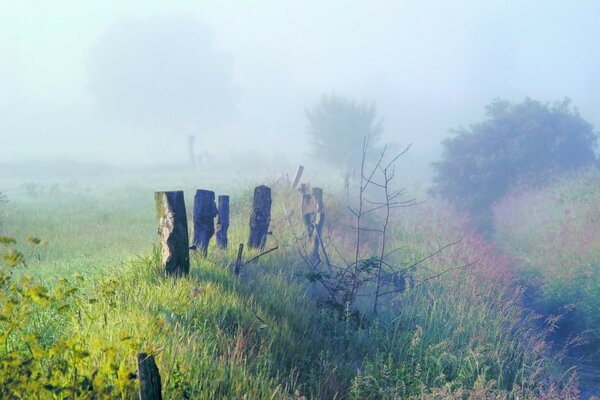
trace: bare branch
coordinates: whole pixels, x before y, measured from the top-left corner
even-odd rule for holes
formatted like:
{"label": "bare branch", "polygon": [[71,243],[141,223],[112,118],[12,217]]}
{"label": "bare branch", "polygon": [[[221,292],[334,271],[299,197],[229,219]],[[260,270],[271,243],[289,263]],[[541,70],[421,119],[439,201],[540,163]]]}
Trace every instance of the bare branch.
{"label": "bare branch", "polygon": [[[411,265],[404,268],[400,269],[400,271],[405,270],[407,270],[415,267],[425,261],[437,255],[446,249],[459,243],[464,239],[465,235],[464,234],[461,238],[454,242],[445,245],[439,248],[434,252],[419,260]],[[388,258],[390,256],[394,253],[401,250],[401,248],[397,248],[387,253],[384,258]]]}
{"label": "bare branch", "polygon": [[261,253],[247,261],[242,264],[242,266],[244,266],[255,261],[261,257],[265,255],[278,249],[279,247],[280,246],[276,246],[272,248]]}

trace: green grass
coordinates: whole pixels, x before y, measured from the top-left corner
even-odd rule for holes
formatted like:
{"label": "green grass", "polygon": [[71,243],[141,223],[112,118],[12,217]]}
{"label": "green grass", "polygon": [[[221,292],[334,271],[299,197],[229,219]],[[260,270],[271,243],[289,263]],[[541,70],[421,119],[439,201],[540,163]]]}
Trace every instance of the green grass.
{"label": "green grass", "polygon": [[[157,237],[152,192],[143,187],[113,187],[98,193],[73,190],[66,201],[28,196],[9,198],[4,232],[19,237],[34,234],[49,242],[42,248],[19,247],[27,255],[28,267],[19,267],[13,280],[30,273],[34,281],[53,286],[59,275],[84,275],[84,281],[75,280],[78,290],[68,299],[37,306],[24,290],[20,306],[31,311],[0,352],[0,358],[17,350],[25,362],[29,356],[27,332],[37,332],[42,346],[27,366],[43,381],[50,365],[67,364],[61,385],[80,385],[87,380],[109,398],[128,397],[135,389],[127,374],[135,373],[135,353],[145,351],[156,355],[166,398],[326,399],[475,398],[534,398],[545,393],[568,398],[568,379],[556,374],[556,365],[548,356],[543,338],[535,330],[520,305],[521,294],[506,261],[468,229],[468,223],[441,204],[409,210],[394,216],[393,247],[401,247],[397,262],[410,263],[463,235],[462,242],[419,266],[413,278],[421,282],[452,267],[460,267],[388,299],[378,318],[365,312],[360,323],[316,304],[317,290],[304,279],[289,228],[283,216],[281,202],[285,200],[290,217],[298,220],[298,194],[274,183],[272,235],[268,245],[279,244],[280,249],[245,267],[238,278],[229,272],[239,243],[246,240],[251,187],[234,195],[230,247],[226,253],[210,247],[208,260],[193,255],[190,276],[181,279],[165,278],[160,271],[158,250],[150,247]],[[347,240],[342,215],[345,210],[329,197],[328,222],[332,240]],[[49,395],[49,389],[15,385],[14,390],[25,396]],[[64,339],[86,354],[65,351]],[[0,322],[0,332],[6,332],[7,324],[19,316],[9,313],[8,322]],[[59,314],[60,301],[68,301],[69,311]],[[91,398],[84,390],[77,396]],[[189,203],[193,192],[185,192]]]}

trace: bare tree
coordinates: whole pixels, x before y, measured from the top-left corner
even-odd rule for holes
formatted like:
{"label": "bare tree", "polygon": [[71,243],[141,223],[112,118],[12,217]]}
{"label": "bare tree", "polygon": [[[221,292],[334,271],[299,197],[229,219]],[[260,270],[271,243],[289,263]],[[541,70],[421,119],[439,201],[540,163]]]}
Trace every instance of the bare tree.
{"label": "bare tree", "polygon": [[[390,245],[389,231],[392,213],[395,209],[413,206],[419,204],[414,198],[405,199],[406,190],[393,188],[398,160],[410,149],[411,145],[406,146],[403,150],[390,155],[390,150],[387,146],[382,149],[374,163],[369,164],[367,157],[369,146],[369,136],[363,140],[362,158],[360,168],[359,184],[356,203],[347,207],[352,217],[352,222],[349,227],[353,233],[350,254],[346,243],[324,240],[322,220],[305,230],[306,239],[292,227],[299,254],[307,270],[304,275],[312,282],[318,282],[327,294],[326,303],[341,310],[355,310],[357,296],[366,283],[371,291],[359,295],[373,299],[369,302],[373,314],[377,314],[382,300],[385,296],[401,293],[410,285],[420,284],[463,266],[450,268],[437,275],[425,278],[415,283],[411,276],[417,266],[457,243],[458,241],[445,245],[414,263],[401,267],[394,261],[400,249],[389,249]],[[369,236],[376,236],[376,246],[368,251],[364,249],[367,241],[374,241]],[[291,219],[284,205],[284,209],[288,223],[292,226]],[[346,251],[339,250],[345,245]],[[332,250],[334,258],[329,254]]]}

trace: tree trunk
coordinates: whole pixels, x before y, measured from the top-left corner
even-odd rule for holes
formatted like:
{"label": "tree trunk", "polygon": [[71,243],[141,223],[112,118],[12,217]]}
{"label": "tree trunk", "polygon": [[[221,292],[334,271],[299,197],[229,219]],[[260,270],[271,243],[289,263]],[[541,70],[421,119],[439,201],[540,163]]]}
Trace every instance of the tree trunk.
{"label": "tree trunk", "polygon": [[249,248],[259,249],[263,249],[265,245],[270,222],[271,210],[271,189],[266,186],[262,185],[255,188],[253,199],[253,210],[250,219],[250,234],[248,244]]}
{"label": "tree trunk", "polygon": [[218,208],[217,223],[216,234],[217,244],[219,248],[226,249],[228,242],[228,237],[227,237],[229,225],[229,196],[225,195],[218,196]]}
{"label": "tree trunk", "polygon": [[137,355],[138,369],[138,378],[140,385],[140,390],[139,394],[140,400],[162,400],[161,387],[161,379],[160,374],[155,362],[153,354],[149,356],[145,353],[141,353]]}
{"label": "tree trunk", "polygon": [[158,233],[160,237],[161,249],[161,265],[166,275],[184,275],[189,273],[190,264],[189,261],[189,241],[186,212],[183,191],[172,191],[170,192],[155,192],[155,200],[158,223],[159,224]]}
{"label": "tree trunk", "polygon": [[194,202],[193,220],[194,224],[194,233],[193,244],[197,249],[201,250],[203,256],[207,256],[207,250],[210,239],[215,234],[214,218],[217,214],[217,208],[215,202],[215,196],[214,192],[200,189],[196,191]]}

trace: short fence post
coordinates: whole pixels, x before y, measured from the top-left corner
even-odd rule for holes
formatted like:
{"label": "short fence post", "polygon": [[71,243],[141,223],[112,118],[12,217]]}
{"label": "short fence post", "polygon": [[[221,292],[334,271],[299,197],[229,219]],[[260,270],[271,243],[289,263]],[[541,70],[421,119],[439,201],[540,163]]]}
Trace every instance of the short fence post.
{"label": "short fence post", "polygon": [[234,270],[234,275],[238,275],[240,271],[242,261],[243,247],[244,247],[243,243],[240,243],[239,246],[236,262]]}
{"label": "short fence post", "polygon": [[213,191],[199,189],[196,192],[194,200],[193,220],[194,224],[194,230],[193,245],[197,248],[201,250],[203,256],[207,256],[207,250],[210,239],[215,234],[214,218],[217,214],[217,208],[215,202],[215,195]]}
{"label": "short fence post", "polygon": [[265,245],[270,222],[271,210],[271,189],[266,186],[262,185],[255,188],[253,199],[253,209],[250,218],[250,234],[248,244],[249,248],[259,249],[263,249]]}
{"label": "short fence post", "polygon": [[218,207],[217,222],[216,235],[217,243],[218,247],[223,249],[227,248],[228,240],[227,233],[228,235],[229,221],[229,196],[225,195],[220,195],[222,196],[218,196]]}
{"label": "short fence post", "polygon": [[145,353],[139,353],[137,357],[138,367],[138,378],[140,386],[139,396],[141,400],[162,400],[161,387],[161,377],[153,355],[148,355]]}
{"label": "short fence post", "polygon": [[158,233],[160,235],[161,249],[161,265],[166,275],[185,275],[189,273],[190,264],[189,257],[189,242],[186,212],[183,191],[171,191],[169,192],[155,192],[155,201],[158,223],[159,224]]}

